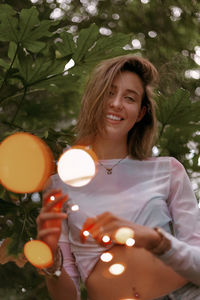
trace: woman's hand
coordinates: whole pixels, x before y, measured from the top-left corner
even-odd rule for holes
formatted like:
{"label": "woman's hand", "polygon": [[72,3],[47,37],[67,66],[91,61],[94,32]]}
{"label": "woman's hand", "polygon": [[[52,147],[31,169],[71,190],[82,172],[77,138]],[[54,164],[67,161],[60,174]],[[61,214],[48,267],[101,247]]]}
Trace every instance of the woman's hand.
{"label": "woman's hand", "polygon": [[160,241],[160,237],[158,233],[157,233],[151,228],[127,221],[116,216],[109,212],[104,213],[99,215],[93,218],[88,218],[83,225],[81,233],[81,237],[83,242],[84,242],[86,238],[83,233],[84,231],[88,231],[97,242],[102,245],[107,245],[102,240],[103,236],[109,236],[111,241],[118,243],[115,236],[118,229],[123,227],[127,227],[133,230],[133,237],[135,240],[135,246],[144,248],[148,250],[152,249],[158,245]]}
{"label": "woman's hand", "polygon": [[36,220],[38,233],[37,235],[37,239],[41,240],[48,244],[51,249],[53,254],[55,254],[57,249],[57,244],[60,236],[61,230],[61,221],[67,217],[66,213],[62,213],[61,210],[63,203],[67,200],[68,196],[66,195],[62,195],[62,194],[60,190],[54,190],[43,198],[43,206]]}

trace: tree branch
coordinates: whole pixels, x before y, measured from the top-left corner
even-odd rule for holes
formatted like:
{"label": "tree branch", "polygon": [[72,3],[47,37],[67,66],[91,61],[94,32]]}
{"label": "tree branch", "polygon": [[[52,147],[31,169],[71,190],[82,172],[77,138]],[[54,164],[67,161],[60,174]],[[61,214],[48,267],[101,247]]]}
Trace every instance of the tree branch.
{"label": "tree branch", "polygon": [[24,92],[22,97],[17,108],[15,113],[11,121],[11,124],[12,126],[16,118],[18,113],[19,113],[21,106],[26,96],[27,90],[27,86],[24,87]]}
{"label": "tree branch", "polygon": [[5,75],[4,79],[0,88],[0,92],[1,92],[6,81],[8,77],[9,73],[12,68],[13,65],[16,58],[19,47],[19,43],[17,43],[17,47],[13,58],[8,70],[7,71]]}

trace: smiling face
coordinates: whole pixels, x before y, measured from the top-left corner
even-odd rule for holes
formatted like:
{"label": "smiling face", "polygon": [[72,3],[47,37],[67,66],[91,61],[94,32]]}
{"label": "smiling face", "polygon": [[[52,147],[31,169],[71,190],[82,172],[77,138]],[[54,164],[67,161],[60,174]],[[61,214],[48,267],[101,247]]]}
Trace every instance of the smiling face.
{"label": "smiling face", "polygon": [[82,103],[76,128],[76,135],[75,144],[91,145],[97,149],[101,148],[102,153],[107,151],[105,149],[110,147],[110,154],[114,149],[118,149],[123,141],[123,153],[127,152],[131,157],[139,159],[144,159],[150,156],[157,132],[155,102],[153,99],[153,88],[158,79],[158,74],[156,68],[146,59],[139,56],[131,55],[125,55],[106,60],[97,65],[91,75],[82,98]]}
{"label": "smiling face", "polygon": [[143,107],[141,108],[142,99],[144,92],[142,81],[139,76],[135,73],[128,71],[123,71],[116,76],[112,83],[111,88],[106,98],[105,121],[105,133],[106,137],[113,139],[120,139],[127,142],[127,137],[128,133],[135,123],[140,121],[143,117],[147,108]]}

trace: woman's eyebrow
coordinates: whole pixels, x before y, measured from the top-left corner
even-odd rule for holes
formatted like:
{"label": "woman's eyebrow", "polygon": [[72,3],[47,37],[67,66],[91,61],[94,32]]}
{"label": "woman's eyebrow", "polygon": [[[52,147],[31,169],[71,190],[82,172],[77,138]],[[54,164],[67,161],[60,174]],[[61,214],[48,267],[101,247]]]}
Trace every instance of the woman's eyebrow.
{"label": "woman's eyebrow", "polygon": [[[131,89],[126,89],[126,92],[132,93],[138,96],[141,96],[140,93],[135,90]],[[111,86],[112,89],[117,89],[117,86],[113,84]]]}
{"label": "woman's eyebrow", "polygon": [[129,89],[126,89],[127,92],[135,94],[138,96],[140,96],[140,92],[139,94],[136,90]]}

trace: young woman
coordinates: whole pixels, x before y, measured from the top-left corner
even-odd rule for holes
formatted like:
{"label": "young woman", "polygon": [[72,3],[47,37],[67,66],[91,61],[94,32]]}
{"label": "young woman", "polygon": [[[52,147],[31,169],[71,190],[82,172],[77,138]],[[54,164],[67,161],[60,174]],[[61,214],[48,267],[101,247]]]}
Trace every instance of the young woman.
{"label": "young woman", "polygon": [[[200,299],[200,215],[197,202],[191,188],[189,180],[183,167],[176,159],[168,157],[151,157],[151,151],[155,136],[156,128],[155,106],[152,97],[152,88],[157,79],[157,72],[154,66],[147,60],[133,55],[128,55],[107,60],[98,65],[92,74],[83,96],[82,105],[77,127],[77,139],[75,144],[90,146],[96,153],[98,157],[98,170],[94,179],[87,186],[76,188],[69,187],[60,180],[57,174],[53,176],[44,196],[55,195],[54,202],[43,207],[37,219],[38,229],[38,238],[47,242],[53,251],[54,259],[54,264],[52,268],[44,270],[50,295],[56,300],[75,300],[79,298],[79,283],[81,278],[87,288],[89,300],[127,300],[140,299],[144,300],[157,299]],[[119,244],[116,234],[121,227],[129,228],[134,235],[135,245],[131,247]],[[58,202],[66,199],[66,194],[70,195],[70,204],[79,204],[79,210],[74,212],[67,208],[61,213],[52,212],[53,206]],[[60,226],[43,226],[51,219],[63,220],[62,233]],[[111,271],[111,267],[116,264],[122,268],[121,274],[116,275]],[[102,261],[101,255],[108,252],[112,258],[109,262]],[[104,243],[102,239],[106,234],[111,243]],[[91,234],[86,239],[84,233],[85,229]],[[61,251],[64,258],[62,270],[61,268]],[[56,274],[57,269],[61,271],[58,278],[54,278]],[[58,191],[62,191],[62,196],[56,196]]]}

